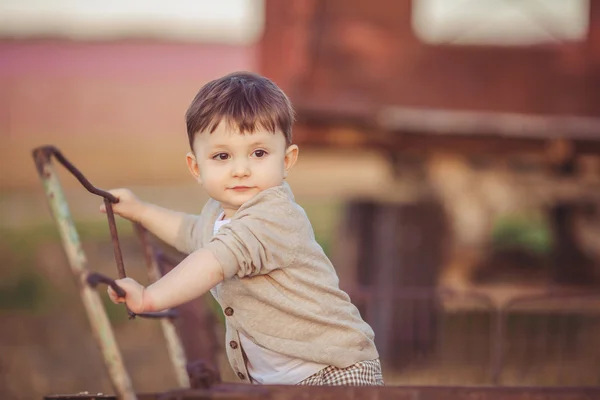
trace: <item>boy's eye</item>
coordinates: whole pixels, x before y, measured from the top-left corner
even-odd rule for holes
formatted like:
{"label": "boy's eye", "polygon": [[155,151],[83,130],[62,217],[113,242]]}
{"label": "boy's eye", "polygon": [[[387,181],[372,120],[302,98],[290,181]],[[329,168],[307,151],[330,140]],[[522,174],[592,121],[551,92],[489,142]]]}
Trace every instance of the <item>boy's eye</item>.
{"label": "boy's eye", "polygon": [[219,153],[215,155],[214,154],[213,159],[218,160],[223,160],[223,161],[228,159],[229,157],[230,156],[226,153]]}
{"label": "boy's eye", "polygon": [[257,150],[253,153],[255,157],[260,158],[264,157],[267,153],[265,150]]}

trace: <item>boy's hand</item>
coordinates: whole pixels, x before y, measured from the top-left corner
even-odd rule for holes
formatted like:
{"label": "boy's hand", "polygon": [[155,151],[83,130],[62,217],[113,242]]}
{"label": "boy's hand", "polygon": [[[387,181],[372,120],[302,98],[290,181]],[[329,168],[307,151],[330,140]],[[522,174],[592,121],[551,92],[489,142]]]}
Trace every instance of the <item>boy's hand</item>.
{"label": "boy's hand", "polygon": [[110,300],[117,304],[122,303],[126,303],[127,307],[133,312],[137,314],[144,312],[144,287],[132,278],[125,278],[116,280],[117,285],[121,287],[125,291],[126,295],[125,297],[119,297],[113,289],[109,286],[107,290]]}
{"label": "boy's hand", "polygon": [[[135,222],[140,222],[145,207],[145,203],[139,200],[131,190],[127,189],[115,189],[107,191],[119,199],[119,203],[113,203],[112,206],[114,213],[122,217]],[[100,209],[101,213],[106,213],[106,209],[104,204],[101,204]]]}

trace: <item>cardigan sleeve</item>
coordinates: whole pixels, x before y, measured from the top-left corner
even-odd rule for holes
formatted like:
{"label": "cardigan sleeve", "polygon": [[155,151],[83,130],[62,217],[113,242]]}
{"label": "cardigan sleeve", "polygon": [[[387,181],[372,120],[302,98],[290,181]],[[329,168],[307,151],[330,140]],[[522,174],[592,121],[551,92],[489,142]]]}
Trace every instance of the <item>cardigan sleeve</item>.
{"label": "cardigan sleeve", "polygon": [[296,257],[301,235],[306,231],[305,224],[309,222],[302,209],[289,199],[276,192],[269,192],[258,196],[238,210],[229,223],[223,226],[206,247],[210,249],[223,268],[225,279],[237,276],[241,278],[265,274],[273,270],[287,267],[292,264]]}
{"label": "cardigan sleeve", "polygon": [[185,214],[180,225],[174,245],[175,248],[182,253],[189,254],[201,248],[204,242],[208,238],[204,238],[206,224],[212,215],[218,213],[220,205],[215,201],[210,199],[203,207],[200,215],[190,214]]}
{"label": "cardigan sleeve", "polygon": [[185,214],[178,231],[176,240],[174,244],[175,248],[182,253],[189,254],[197,250],[202,242],[202,229],[201,216],[199,215]]}

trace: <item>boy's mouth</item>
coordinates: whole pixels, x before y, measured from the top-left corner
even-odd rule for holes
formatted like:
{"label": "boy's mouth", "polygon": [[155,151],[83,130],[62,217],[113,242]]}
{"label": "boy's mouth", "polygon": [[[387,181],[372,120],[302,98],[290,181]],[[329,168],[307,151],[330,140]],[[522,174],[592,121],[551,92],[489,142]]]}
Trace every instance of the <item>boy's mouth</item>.
{"label": "boy's mouth", "polygon": [[233,186],[235,187],[231,187],[230,190],[239,191],[246,191],[252,189],[252,187],[244,186]]}

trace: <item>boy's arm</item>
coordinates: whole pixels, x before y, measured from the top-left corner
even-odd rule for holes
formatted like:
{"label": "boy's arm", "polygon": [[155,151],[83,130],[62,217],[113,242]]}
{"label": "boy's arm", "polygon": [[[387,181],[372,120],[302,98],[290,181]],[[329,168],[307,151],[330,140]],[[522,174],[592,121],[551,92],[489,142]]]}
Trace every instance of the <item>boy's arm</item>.
{"label": "boy's arm", "polygon": [[138,222],[164,242],[173,247],[177,247],[177,243],[178,235],[181,225],[186,214],[182,212],[173,211],[150,203],[144,203],[142,212]]}
{"label": "boy's arm", "polygon": [[108,289],[109,295],[114,302],[120,303],[125,302],[131,311],[136,313],[160,311],[174,307],[192,300],[204,294],[223,280],[223,271],[221,266],[210,250],[206,249],[199,249],[191,254],[166,275],[145,289],[138,283],[130,278],[117,280],[117,284],[125,290],[126,298],[118,298],[112,289]]}
{"label": "boy's arm", "polygon": [[[147,229],[163,241],[171,246],[176,247],[176,243],[181,225],[186,214],[161,207],[154,204],[144,202],[140,200],[129,189],[114,189],[109,192],[119,199],[119,202],[112,205],[114,213],[122,217],[141,224]],[[106,211],[103,203],[100,208],[101,213]]]}

